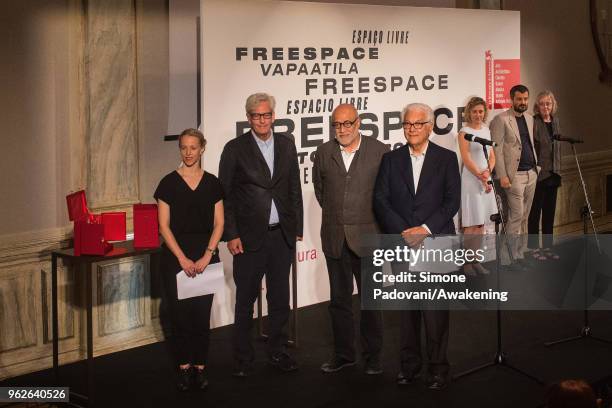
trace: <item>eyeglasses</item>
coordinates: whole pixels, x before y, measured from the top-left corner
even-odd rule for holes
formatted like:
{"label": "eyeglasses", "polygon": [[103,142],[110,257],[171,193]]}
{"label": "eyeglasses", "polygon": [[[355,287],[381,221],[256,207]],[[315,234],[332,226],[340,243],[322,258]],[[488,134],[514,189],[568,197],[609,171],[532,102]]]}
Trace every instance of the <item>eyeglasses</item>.
{"label": "eyeglasses", "polygon": [[336,122],[332,122],[331,124],[333,128],[337,130],[343,127],[348,129],[354,125],[358,118],[357,118],[352,121]]}
{"label": "eyeglasses", "polygon": [[552,107],[552,102],[538,102],[538,105],[541,106],[548,107]]}
{"label": "eyeglasses", "polygon": [[264,113],[249,113],[249,117],[250,116],[252,120],[259,120],[262,118],[268,120],[272,118],[273,114],[272,112],[266,112]]}
{"label": "eyeglasses", "polygon": [[407,122],[402,122],[402,124],[403,128],[408,130],[412,127],[416,130],[421,130],[425,124],[431,123],[429,122],[431,121],[419,122],[414,122],[414,123],[406,121]]}

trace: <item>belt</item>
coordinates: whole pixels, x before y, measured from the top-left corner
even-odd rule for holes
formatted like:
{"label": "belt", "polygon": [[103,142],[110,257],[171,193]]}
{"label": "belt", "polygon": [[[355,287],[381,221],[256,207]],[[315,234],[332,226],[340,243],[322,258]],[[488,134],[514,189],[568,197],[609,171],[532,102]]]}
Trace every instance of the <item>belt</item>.
{"label": "belt", "polygon": [[280,223],[277,223],[273,224],[269,224],[268,227],[268,231],[272,231],[276,230],[280,228]]}

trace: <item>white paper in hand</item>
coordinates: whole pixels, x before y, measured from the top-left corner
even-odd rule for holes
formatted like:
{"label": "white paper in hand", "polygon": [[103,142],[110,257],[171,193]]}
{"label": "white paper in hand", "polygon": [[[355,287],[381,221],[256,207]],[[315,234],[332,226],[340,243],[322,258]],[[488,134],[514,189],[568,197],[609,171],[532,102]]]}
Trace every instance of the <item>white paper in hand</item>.
{"label": "white paper in hand", "polygon": [[209,264],[202,274],[198,274],[193,278],[189,277],[182,269],[176,276],[177,284],[177,294],[179,300],[216,293],[221,291],[223,288],[225,283],[223,269],[223,262],[213,264]]}

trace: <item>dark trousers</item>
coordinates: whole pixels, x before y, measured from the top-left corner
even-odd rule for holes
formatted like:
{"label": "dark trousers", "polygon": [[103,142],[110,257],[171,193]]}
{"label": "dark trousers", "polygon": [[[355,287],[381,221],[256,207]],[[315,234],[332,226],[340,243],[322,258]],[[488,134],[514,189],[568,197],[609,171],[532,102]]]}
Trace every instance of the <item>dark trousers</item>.
{"label": "dark trousers", "polygon": [[172,271],[164,271],[163,275],[166,297],[168,317],[170,322],[169,333],[169,342],[178,364],[205,365],[207,361],[209,342],[211,308],[213,300],[213,295],[202,296],[180,300],[177,299],[176,274]]}
{"label": "dark trousers", "polygon": [[287,243],[280,228],[269,232],[263,238],[264,242],[258,251],[246,251],[242,254],[234,256],[233,265],[233,275],[236,286],[236,294],[235,317],[233,341],[235,359],[239,362],[252,362],[254,358],[254,350],[251,338],[251,332],[253,320],[254,304],[259,294],[259,286],[264,275],[266,279],[266,296],[268,307],[268,334],[267,347],[269,356],[284,352],[287,339],[285,329],[289,316],[289,276],[293,250]]}
{"label": "dark trousers", "polygon": [[449,330],[449,310],[409,310],[400,312],[400,347],[401,369],[404,374],[408,376],[413,376],[419,373],[422,367],[421,346],[421,320],[423,320],[425,328],[426,346],[426,352],[428,360],[428,373],[446,376],[449,371],[449,363],[447,357],[448,340]]}
{"label": "dark trousers", "polygon": [[537,183],[533,201],[529,216],[528,223],[529,242],[528,245],[531,248],[539,248],[540,218],[541,220],[541,231],[543,235],[543,248],[551,248],[553,245],[553,230],[556,206],[558,185],[550,186],[547,180],[542,180]]}
{"label": "dark trousers", "polygon": [[[326,257],[327,266],[330,284],[330,300],[329,311],[331,318],[334,341],[335,356],[350,360],[355,360],[355,351],[354,342],[355,338],[354,321],[352,305],[353,283],[353,276],[355,277],[359,294],[361,290],[361,259],[349,249],[345,240],[340,259]],[[382,312],[375,310],[361,310],[360,317],[360,328],[362,352],[365,359],[379,357],[382,347]]]}

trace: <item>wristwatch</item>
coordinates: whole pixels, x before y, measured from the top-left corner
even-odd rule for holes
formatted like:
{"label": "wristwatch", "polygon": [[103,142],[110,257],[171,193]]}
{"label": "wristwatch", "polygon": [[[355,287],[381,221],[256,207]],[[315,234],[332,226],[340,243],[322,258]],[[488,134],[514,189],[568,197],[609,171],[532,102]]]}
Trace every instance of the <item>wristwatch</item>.
{"label": "wristwatch", "polygon": [[210,254],[213,255],[213,256],[217,254],[217,252],[218,252],[216,248],[214,249],[209,247],[208,246],[206,250],[212,253]]}

